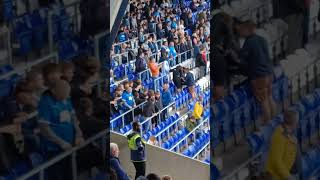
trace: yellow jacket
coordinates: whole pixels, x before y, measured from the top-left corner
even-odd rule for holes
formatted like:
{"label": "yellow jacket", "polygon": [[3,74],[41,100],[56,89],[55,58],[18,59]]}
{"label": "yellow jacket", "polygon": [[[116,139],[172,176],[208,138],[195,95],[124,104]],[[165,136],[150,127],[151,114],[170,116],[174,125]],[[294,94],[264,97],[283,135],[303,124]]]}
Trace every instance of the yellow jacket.
{"label": "yellow jacket", "polygon": [[297,141],[295,137],[292,137],[288,135],[284,132],[284,128],[281,126],[276,128],[272,136],[272,140],[271,140],[269,152],[267,161],[266,162],[266,171],[270,173],[273,177],[274,180],[284,180],[288,179],[290,175],[290,171],[294,164],[296,159],[297,153]]}

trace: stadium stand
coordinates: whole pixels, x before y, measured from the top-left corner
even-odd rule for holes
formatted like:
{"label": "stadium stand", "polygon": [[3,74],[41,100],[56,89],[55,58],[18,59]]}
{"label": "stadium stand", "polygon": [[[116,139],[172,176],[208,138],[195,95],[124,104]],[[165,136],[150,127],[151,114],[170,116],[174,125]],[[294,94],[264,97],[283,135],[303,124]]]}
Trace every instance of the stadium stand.
{"label": "stadium stand", "polygon": [[[310,13],[307,18],[309,25],[308,35],[310,40],[303,48],[295,50],[292,54],[288,54],[288,36],[289,26],[284,19],[274,18],[273,16],[272,1],[228,1],[221,4],[220,9],[234,17],[244,20],[253,20],[258,26],[256,33],[266,39],[268,44],[270,57],[272,57],[274,64],[273,97],[278,104],[279,114],[266,126],[259,128],[257,118],[261,112],[248,88],[248,84],[245,79],[240,86],[222,100],[215,103],[213,109],[215,118],[211,125],[211,148],[214,152],[213,159],[216,157],[223,157],[223,168],[220,168],[220,173],[224,177],[221,179],[246,179],[258,176],[265,171],[264,167],[269,150],[271,137],[275,128],[283,121],[283,110],[288,109],[295,111],[299,115],[298,128],[296,134],[302,154],[302,171],[297,179],[310,179],[319,177],[318,146],[317,140],[319,123],[318,118],[318,89],[319,85],[318,72],[319,64],[318,60],[319,56],[318,40],[316,37],[319,22],[316,19],[318,11],[318,1],[310,1]],[[219,152],[219,143],[223,141],[222,148],[222,152]],[[226,144],[231,139],[232,145]],[[238,132],[242,132],[240,138]],[[213,171],[210,173],[218,173]]]}
{"label": "stadium stand", "polygon": [[[208,166],[210,161],[210,139],[209,135],[210,127],[210,95],[209,56],[210,30],[209,19],[210,1],[171,1],[159,3],[153,1],[140,2],[131,1],[111,51],[110,91],[113,98],[110,119],[110,131],[125,136],[131,132],[131,123],[138,120],[142,126],[142,137],[147,141],[169,151],[177,153],[185,157],[200,160]],[[150,94],[154,92],[160,92],[160,100],[156,100],[155,104],[162,100],[162,106],[151,111]],[[201,118],[197,119],[194,123],[190,120],[197,102],[201,104],[203,111]],[[120,102],[120,97],[125,100],[127,85],[132,87],[135,104],[130,102]],[[155,72],[153,66],[149,64],[152,58],[155,62],[156,69],[159,73]],[[199,66],[199,62],[203,59],[204,66]],[[129,105],[129,108],[123,107]]]}
{"label": "stadium stand", "polygon": [[[106,58],[102,59],[99,53],[105,48],[106,40],[109,31],[104,24],[102,29],[97,28],[95,34],[88,33],[86,38],[83,32],[82,19],[86,16],[82,9],[84,1],[69,0],[61,1],[22,1],[10,0],[1,2],[1,16],[5,19],[1,22],[0,69],[1,104],[0,121],[1,147],[1,162],[0,179],[55,179],[64,178],[50,175],[56,164],[67,167],[66,171],[73,176],[64,179],[92,178],[96,175],[102,179],[106,178],[106,150],[107,121],[105,123],[107,105],[105,98],[105,82],[101,76],[100,70],[106,67]],[[69,111],[80,121],[71,126],[79,127],[82,132],[82,139],[79,134],[77,142],[70,141],[66,144],[57,127],[67,125],[59,122],[61,120],[58,115],[57,122],[48,123],[49,128],[56,128],[52,133],[58,133],[65,145],[54,154],[48,150],[49,146],[42,125],[43,120],[51,120],[44,118],[45,111],[53,113],[52,108],[45,109],[50,100],[50,94],[58,85],[53,81],[59,81],[59,86],[71,87],[70,98],[65,101],[73,104],[73,109],[70,105],[60,105],[62,109],[69,106]],[[86,174],[94,167],[98,168],[98,173]],[[100,1],[106,4],[100,4],[102,9],[109,6],[108,1]],[[93,154],[95,158],[86,159],[84,155],[79,154]],[[97,42],[105,40],[103,47]],[[65,159],[70,159],[70,167]],[[73,130],[64,132],[74,134]],[[72,120],[65,118],[66,122]],[[65,80],[60,83],[59,79]],[[54,173],[60,175],[64,173]]]}

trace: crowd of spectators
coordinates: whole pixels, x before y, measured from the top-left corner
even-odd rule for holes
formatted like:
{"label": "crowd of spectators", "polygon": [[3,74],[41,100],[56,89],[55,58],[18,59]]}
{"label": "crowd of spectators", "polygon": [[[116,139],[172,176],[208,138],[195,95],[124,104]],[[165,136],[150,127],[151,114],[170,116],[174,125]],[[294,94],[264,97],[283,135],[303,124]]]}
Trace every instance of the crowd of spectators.
{"label": "crowd of spectators", "polygon": [[[7,174],[16,163],[21,161],[30,162],[28,159],[31,153],[38,153],[45,159],[49,159],[53,158],[62,152],[69,150],[73,147],[81,144],[87,139],[104,130],[107,126],[106,117],[107,103],[95,93],[97,91],[96,86],[99,81],[100,62],[96,59],[83,57],[73,63],[70,62],[61,64],[49,63],[41,67],[36,67],[26,74],[25,77],[18,81],[11,95],[2,99],[3,108],[5,108],[4,113],[1,117],[0,126],[0,141],[8,145],[1,146],[1,174]],[[106,163],[101,149],[94,145],[90,145],[80,150],[76,160],[79,162],[78,170],[84,171],[93,167],[97,167],[102,170],[106,169]],[[60,162],[49,168],[49,179],[70,179],[71,172],[68,158]],[[33,167],[30,163],[28,166]]]}

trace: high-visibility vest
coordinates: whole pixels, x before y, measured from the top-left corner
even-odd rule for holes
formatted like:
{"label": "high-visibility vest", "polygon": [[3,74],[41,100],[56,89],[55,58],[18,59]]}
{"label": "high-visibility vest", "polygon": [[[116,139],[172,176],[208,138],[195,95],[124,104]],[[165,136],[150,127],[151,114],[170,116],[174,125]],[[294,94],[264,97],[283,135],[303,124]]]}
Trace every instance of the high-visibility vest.
{"label": "high-visibility vest", "polygon": [[128,145],[130,150],[137,150],[136,141],[138,138],[141,138],[142,143],[145,144],[146,143],[141,137],[139,134],[136,134],[129,139],[128,140]]}

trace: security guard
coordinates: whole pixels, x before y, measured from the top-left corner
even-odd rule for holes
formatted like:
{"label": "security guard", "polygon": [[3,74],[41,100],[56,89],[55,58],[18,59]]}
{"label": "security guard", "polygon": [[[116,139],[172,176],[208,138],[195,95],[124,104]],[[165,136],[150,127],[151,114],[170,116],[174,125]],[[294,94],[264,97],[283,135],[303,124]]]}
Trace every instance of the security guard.
{"label": "security guard", "polygon": [[140,135],[141,133],[141,127],[140,123],[135,121],[135,122],[132,123],[132,133],[131,133],[127,136],[128,140],[128,145],[131,152],[131,160],[133,163],[135,167],[136,171],[135,179],[136,179],[140,176],[145,176],[146,162],[145,150],[145,146],[146,142],[142,139]]}

